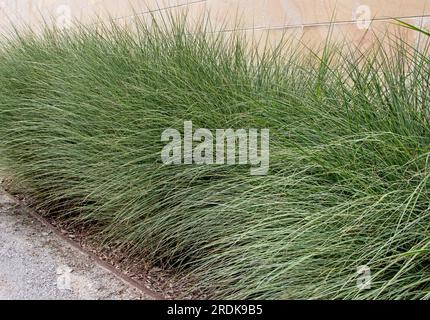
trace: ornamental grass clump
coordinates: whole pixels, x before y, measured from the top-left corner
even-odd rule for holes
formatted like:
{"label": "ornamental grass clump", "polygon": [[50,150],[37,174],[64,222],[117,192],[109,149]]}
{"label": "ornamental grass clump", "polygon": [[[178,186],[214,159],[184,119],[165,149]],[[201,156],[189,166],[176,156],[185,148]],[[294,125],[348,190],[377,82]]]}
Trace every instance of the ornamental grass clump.
{"label": "ornamental grass clump", "polygon": [[[399,39],[383,39],[371,48],[333,47],[316,54],[285,41],[277,47],[259,45],[257,50],[245,36],[208,33],[204,24],[191,30],[178,19],[167,25],[137,21],[133,32],[112,23],[93,27],[79,26],[69,31],[46,29],[43,33],[21,32],[3,40],[0,51],[0,160],[5,171],[51,216],[96,228],[99,240],[132,256],[144,256],[146,262],[175,270],[178,277],[190,280],[189,291],[199,289],[211,298],[242,299],[430,299],[430,239],[429,142],[430,63],[427,49],[415,49]],[[184,121],[192,121],[194,128],[222,129],[255,128],[270,130],[270,168],[266,175],[252,176],[248,165],[165,165],[159,156],[165,144],[160,138],[166,128],[184,129]]]}

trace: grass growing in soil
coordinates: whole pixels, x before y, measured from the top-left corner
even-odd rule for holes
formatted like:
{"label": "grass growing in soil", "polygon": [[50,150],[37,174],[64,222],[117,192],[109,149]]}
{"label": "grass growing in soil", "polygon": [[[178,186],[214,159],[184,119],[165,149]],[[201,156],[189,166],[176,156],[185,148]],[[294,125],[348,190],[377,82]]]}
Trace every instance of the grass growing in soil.
{"label": "grass growing in soil", "polygon": [[[17,182],[25,186],[46,213],[97,227],[104,243],[125,250],[131,256],[145,255],[145,261],[175,269],[180,277],[194,279],[194,286],[213,298],[317,299],[322,298],[362,299],[409,299],[430,298],[430,184],[429,143],[430,60],[427,50],[416,51],[400,40],[386,42],[363,52],[356,48],[339,51],[326,49],[320,57],[284,46],[252,52],[243,37],[229,39],[206,32],[203,24],[192,34],[177,20],[170,29],[137,21],[137,32],[133,34],[114,24],[102,26],[97,29],[81,27],[69,32],[48,29],[41,35],[29,32],[4,42],[0,52],[0,161]],[[162,165],[160,153],[165,144],[159,140],[165,128],[181,129],[185,120],[192,120],[195,128],[270,128],[270,170],[268,176],[251,176],[247,166],[198,165]],[[369,266],[373,275],[371,289],[357,289],[357,267]]]}

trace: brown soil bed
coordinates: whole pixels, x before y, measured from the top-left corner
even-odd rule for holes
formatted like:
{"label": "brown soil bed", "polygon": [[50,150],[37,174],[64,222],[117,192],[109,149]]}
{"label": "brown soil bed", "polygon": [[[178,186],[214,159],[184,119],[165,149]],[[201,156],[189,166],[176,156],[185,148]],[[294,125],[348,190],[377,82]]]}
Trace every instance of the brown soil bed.
{"label": "brown soil bed", "polygon": [[[20,188],[13,185],[11,179],[4,179],[0,186],[7,192],[17,199],[21,205],[25,206],[31,211],[30,213],[53,229],[52,230],[65,239],[70,243],[103,262],[113,271],[120,274],[127,280],[134,284],[151,292],[156,299],[203,299],[207,298],[203,293],[197,290],[191,290],[193,281],[189,279],[184,279],[177,275],[174,269],[163,266],[154,266],[145,261],[145,255],[140,256],[130,257],[124,252],[117,248],[101,245],[97,237],[98,231],[89,224],[84,225],[72,223],[66,219],[51,214],[46,216],[46,210],[42,209],[36,209],[36,203],[31,197],[22,192]],[[184,292],[193,292],[190,294],[184,294]]]}

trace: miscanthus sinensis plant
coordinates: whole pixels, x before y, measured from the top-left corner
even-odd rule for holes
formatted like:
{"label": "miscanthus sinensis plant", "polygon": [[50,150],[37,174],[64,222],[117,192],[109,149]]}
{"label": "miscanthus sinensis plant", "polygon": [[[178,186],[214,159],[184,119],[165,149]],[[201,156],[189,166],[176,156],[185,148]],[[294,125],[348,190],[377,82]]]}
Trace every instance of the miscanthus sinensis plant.
{"label": "miscanthus sinensis plant", "polygon": [[[0,158],[3,167],[49,214],[97,228],[99,240],[156,265],[174,268],[178,276],[190,280],[190,290],[197,288],[213,298],[317,299],[322,298],[360,299],[409,299],[430,298],[430,158],[429,91],[430,69],[428,50],[415,50],[402,40],[383,39],[366,51],[350,46],[338,50],[327,46],[321,55],[292,47],[285,41],[275,48],[254,50],[243,36],[229,37],[206,32],[205,23],[190,32],[184,23],[176,21],[167,27],[138,21],[134,33],[113,24],[90,27],[79,26],[70,32],[48,29],[41,34],[28,31],[3,40],[0,51]],[[270,170],[266,176],[250,176],[249,167],[229,165],[164,165],[159,157],[163,146],[159,136],[167,128],[182,129],[185,120],[200,128],[270,128]],[[357,286],[360,267],[365,265],[371,278],[364,287]]]}

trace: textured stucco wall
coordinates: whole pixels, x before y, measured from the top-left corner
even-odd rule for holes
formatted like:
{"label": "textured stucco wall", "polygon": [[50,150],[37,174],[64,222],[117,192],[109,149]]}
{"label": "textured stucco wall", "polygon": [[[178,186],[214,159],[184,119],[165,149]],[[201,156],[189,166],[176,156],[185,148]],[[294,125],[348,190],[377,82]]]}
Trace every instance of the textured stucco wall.
{"label": "textured stucco wall", "polygon": [[[88,24],[93,24],[98,19],[106,19],[112,17],[122,23],[130,23],[134,15],[138,14],[143,17],[149,16],[151,11],[156,17],[161,17],[169,12],[175,14],[187,10],[190,17],[200,18],[210,12],[213,28],[217,31],[228,32],[233,29],[241,29],[247,32],[251,32],[256,36],[262,36],[274,41],[280,38],[285,31],[308,43],[326,37],[331,23],[334,38],[346,37],[356,42],[366,43],[372,40],[373,34],[370,30],[380,32],[394,27],[390,22],[390,18],[396,17],[421,26],[430,26],[430,0],[273,0],[0,0],[0,29],[5,29],[12,24],[26,23],[32,25],[40,23],[42,17],[48,17],[61,28],[66,28],[72,26],[74,21],[78,21]],[[417,33],[410,32],[409,36],[411,41],[416,41]]]}

